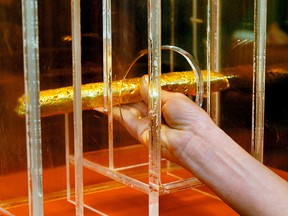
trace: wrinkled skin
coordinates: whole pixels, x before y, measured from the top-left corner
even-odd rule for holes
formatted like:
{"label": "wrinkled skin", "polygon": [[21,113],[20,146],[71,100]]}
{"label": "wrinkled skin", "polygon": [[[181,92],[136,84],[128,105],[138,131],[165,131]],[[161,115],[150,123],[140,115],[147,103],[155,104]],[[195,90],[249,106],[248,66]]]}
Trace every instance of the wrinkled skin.
{"label": "wrinkled skin", "polygon": [[[162,114],[163,119],[161,127],[161,134],[162,156],[183,166],[197,177],[210,188],[231,207],[241,215],[288,215],[288,183],[262,164],[256,160],[235,142],[215,124],[205,112],[188,98],[182,94],[162,91],[161,100]],[[124,125],[131,134],[143,144],[147,146],[149,143],[149,126],[150,122],[147,116],[147,95],[148,90],[147,77],[143,77],[141,81],[141,95],[144,101],[139,103],[121,106],[121,113],[118,108],[114,108],[114,116]]]}

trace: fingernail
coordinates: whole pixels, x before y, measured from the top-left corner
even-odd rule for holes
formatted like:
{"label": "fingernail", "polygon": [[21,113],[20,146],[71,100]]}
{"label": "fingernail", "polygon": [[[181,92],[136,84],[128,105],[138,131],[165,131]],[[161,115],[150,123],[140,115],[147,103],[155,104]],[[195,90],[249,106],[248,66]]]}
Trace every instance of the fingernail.
{"label": "fingernail", "polygon": [[98,108],[94,108],[94,110],[99,112],[103,113],[104,111],[103,107],[96,107]]}
{"label": "fingernail", "polygon": [[148,75],[145,75],[144,78],[144,82],[143,83],[147,85],[148,83]]}

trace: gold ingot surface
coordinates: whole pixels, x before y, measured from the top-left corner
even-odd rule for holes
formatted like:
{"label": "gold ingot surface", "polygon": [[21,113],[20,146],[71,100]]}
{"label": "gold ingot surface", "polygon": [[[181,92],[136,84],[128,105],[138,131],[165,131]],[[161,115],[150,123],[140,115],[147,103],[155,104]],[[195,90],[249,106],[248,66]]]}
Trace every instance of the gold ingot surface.
{"label": "gold ingot surface", "polygon": [[[40,91],[40,101],[41,117],[49,116],[73,112],[73,102],[74,98],[73,93],[73,86]],[[188,71],[186,72],[173,72],[162,74],[161,79],[161,85],[164,90],[183,93],[187,95],[196,95],[196,79],[193,72]],[[112,82],[112,87],[113,105],[141,102],[140,87],[140,78],[132,78]],[[87,84],[81,86],[82,106],[82,110],[88,110],[99,107],[103,107],[104,103],[104,86],[102,82]],[[212,92],[225,90],[225,89],[229,88],[228,78],[220,73],[210,72],[210,84]],[[19,116],[25,116],[25,95],[24,95],[18,99],[17,104],[16,111]],[[204,88],[207,86],[207,71],[202,71],[203,76]]]}

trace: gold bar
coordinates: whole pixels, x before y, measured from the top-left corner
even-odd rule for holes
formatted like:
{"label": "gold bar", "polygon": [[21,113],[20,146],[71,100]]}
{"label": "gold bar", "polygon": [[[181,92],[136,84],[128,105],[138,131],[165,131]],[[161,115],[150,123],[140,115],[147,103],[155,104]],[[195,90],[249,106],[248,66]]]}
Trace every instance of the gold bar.
{"label": "gold bar", "polygon": [[[40,91],[40,103],[41,115],[42,117],[68,113],[73,111],[73,86]],[[174,72],[162,74],[161,81],[161,85],[164,90],[183,93],[189,95],[195,95],[196,89],[196,80],[193,72]],[[133,78],[131,79],[126,79],[117,81],[113,81],[112,85],[113,97],[113,105],[132,103],[141,101],[140,90],[140,78]],[[104,90],[103,83],[93,83],[82,85],[81,93],[82,97],[82,110],[89,110],[98,107],[103,107],[104,99]],[[210,78],[211,90],[212,92],[224,90],[230,87],[229,86],[228,78],[220,73],[211,72]],[[15,110],[18,115],[24,117],[25,115],[25,97],[24,95],[18,99],[16,108]],[[204,87],[207,87],[207,71],[202,71],[203,77]]]}

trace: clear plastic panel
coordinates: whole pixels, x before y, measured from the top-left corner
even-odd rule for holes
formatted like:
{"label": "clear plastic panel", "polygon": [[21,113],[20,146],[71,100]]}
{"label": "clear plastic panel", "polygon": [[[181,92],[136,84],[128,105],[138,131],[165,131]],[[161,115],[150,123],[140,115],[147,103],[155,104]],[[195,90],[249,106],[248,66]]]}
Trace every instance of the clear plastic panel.
{"label": "clear plastic panel", "polygon": [[[161,157],[159,147],[160,103],[160,76],[165,80],[173,71],[178,73],[172,80],[176,83],[189,73],[193,74],[189,79],[194,80],[193,89],[203,94],[202,106],[219,126],[244,148],[265,164],[287,171],[288,103],[284,100],[287,89],[287,36],[287,2],[280,0],[267,2],[250,0],[241,1],[237,0],[208,1],[190,0],[167,0],[157,1],[136,0],[71,1],[39,1],[31,6],[31,13],[22,13],[22,1],[10,0],[0,2],[0,21],[0,90],[1,108],[0,125],[0,211],[4,214],[22,215],[29,212],[28,179],[27,173],[26,142],[27,138],[28,168],[38,164],[36,178],[41,181],[41,164],[43,182],[31,183],[33,192],[43,190],[44,199],[38,194],[34,195],[44,207],[42,211],[48,214],[63,211],[65,215],[85,214],[112,215],[116,212],[120,215],[150,214],[196,214],[200,208],[203,214],[211,212],[210,203],[219,199],[191,174],[177,165]],[[150,72],[150,115],[145,117],[151,120],[151,144],[149,149],[139,144],[112,115],[112,107],[120,101],[124,103],[127,97],[133,102],[141,100],[133,96],[139,83],[132,81]],[[31,74],[23,73],[24,64],[23,59],[36,63],[35,71],[40,70],[38,77],[33,77],[35,89],[31,91],[29,103],[35,111],[26,116],[34,125],[27,123],[27,129],[39,134],[26,133],[25,113],[14,111],[18,98],[24,94],[24,83],[32,87]],[[41,119],[37,96],[44,102],[42,92],[52,88],[52,102],[67,100],[65,104],[49,110],[41,107]],[[21,32],[27,15],[38,18],[38,35],[35,21],[29,37]],[[86,100],[98,93],[98,103],[105,108],[105,114],[93,110]],[[203,92],[193,73],[197,64],[202,72]],[[37,48],[29,51],[22,48],[30,39]],[[31,156],[42,154],[42,162],[30,162]],[[82,84],[84,104],[82,111],[79,91]],[[200,104],[195,91],[189,97]],[[33,144],[38,143],[36,148],[29,147],[29,139],[33,137]],[[197,201],[199,194],[203,197],[201,206]],[[266,8],[268,13],[266,32],[265,12]],[[219,76],[227,86],[219,85]],[[38,51],[38,57],[27,57]],[[225,208],[229,215],[233,215],[232,210]],[[76,108],[73,114],[73,100]],[[36,42],[36,36],[39,41],[39,48]],[[149,154],[154,159],[149,161]]]}
{"label": "clear plastic panel", "polygon": [[288,106],[285,95],[287,91],[287,68],[288,58],[286,54],[288,45],[288,21],[287,12],[288,2],[280,0],[281,1],[267,1],[267,23],[266,54],[265,58],[266,62],[265,69],[265,101],[264,136],[263,162],[268,166],[287,171],[288,167],[287,155],[288,156],[287,142],[288,132],[287,128],[288,122],[287,110]]}
{"label": "clear plastic panel", "polygon": [[[254,21],[254,0],[248,0],[244,2],[239,2],[234,0],[232,1],[222,1],[218,8],[217,8],[215,4],[210,5],[218,11],[214,15],[215,20],[219,19],[219,13],[221,17],[219,21],[221,25],[218,27],[214,24],[212,34],[215,42],[216,36],[221,40],[217,40],[219,44],[215,44],[212,52],[211,61],[214,61],[213,65],[214,69],[218,69],[218,71],[228,77],[229,83],[230,85],[228,90],[220,92],[218,100],[211,110],[215,107],[218,121],[218,123],[225,132],[229,135],[240,145],[249,152],[251,152],[251,138],[252,126],[251,121],[252,117],[253,77],[253,61]],[[216,56],[217,52],[219,52],[220,56]]]}

